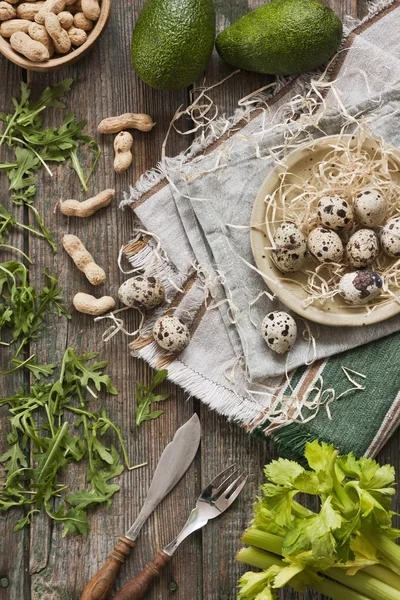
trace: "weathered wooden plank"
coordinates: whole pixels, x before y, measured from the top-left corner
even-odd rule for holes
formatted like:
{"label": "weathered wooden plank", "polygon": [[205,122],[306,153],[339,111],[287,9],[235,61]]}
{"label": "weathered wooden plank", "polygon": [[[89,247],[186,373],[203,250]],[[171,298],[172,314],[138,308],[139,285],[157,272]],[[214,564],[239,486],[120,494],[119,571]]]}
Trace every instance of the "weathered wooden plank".
{"label": "weathered wooden plank", "polygon": [[[0,538],[1,542],[0,563],[0,599],[6,598],[12,600],[27,596],[29,588],[29,580],[23,575],[28,555],[26,545],[30,535],[27,531],[16,533],[12,532],[15,521],[23,515],[22,511],[12,510],[6,513],[0,513]],[[19,82],[22,72],[1,58],[0,65],[1,78],[3,84],[0,89],[0,110],[12,111],[11,95],[19,96]],[[1,202],[12,215],[16,216],[23,224],[24,220],[24,211],[12,204],[11,196],[8,190],[8,181],[5,174],[0,174],[0,192]],[[19,373],[0,378],[0,397],[6,397],[17,392],[24,381],[24,377]],[[0,432],[0,456],[6,449],[6,436],[9,430],[8,424],[6,420],[7,406],[1,409]],[[10,361],[16,350],[15,345],[8,349],[1,345],[0,354],[0,371],[5,371],[12,367]],[[15,229],[10,237],[5,240],[5,243],[24,249],[24,236],[20,230]],[[0,248],[0,261],[16,260],[20,261],[22,257],[16,252]],[[0,148],[0,162],[11,160],[12,155],[4,145]],[[0,488],[4,480],[4,472],[0,467]]]}
{"label": "weathered wooden plank", "polygon": [[[120,246],[129,240],[133,226],[131,211],[121,213],[117,207],[122,195],[142,172],[156,164],[169,122],[167,117],[186,99],[186,92],[166,94],[153,91],[138,81],[130,64],[130,39],[139,4],[122,7],[116,4],[106,32],[92,54],[71,69],[52,75],[29,75],[29,81],[36,91],[67,76],[75,78],[74,90],[67,99],[68,107],[88,121],[88,133],[96,137],[96,125],[104,117],[129,111],[150,113],[158,125],[150,134],[134,132],[134,167],[120,177],[113,172],[113,136],[99,138],[104,153],[90,187],[90,194],[111,186],[117,190],[114,205],[88,220],[68,219],[59,213],[53,215],[53,208],[58,199],[70,197],[83,199],[76,176],[63,166],[55,171],[53,180],[43,175],[38,196],[38,208],[48,215],[48,224],[57,234],[59,248],[63,233],[70,232],[79,236],[108,274],[107,283],[94,290],[61,249],[55,258],[43,244],[33,247],[37,264],[51,266],[52,272],[58,272],[69,306],[76,291],[115,295],[124,277],[117,271],[116,260]],[[165,402],[165,416],[138,429],[134,425],[135,381],[149,382],[151,374],[147,366],[130,358],[128,351],[128,339],[118,336],[104,346],[100,337],[106,325],[94,325],[92,318],[72,312],[73,318],[70,324],[55,324],[37,348],[42,360],[55,356],[60,357],[67,345],[80,351],[97,350],[109,361],[109,371],[120,393],[118,398],[99,399],[107,408],[112,419],[119,423],[133,464],[148,460],[149,466],[139,471],[126,472],[120,477],[121,491],[116,497],[111,509],[95,511],[91,518],[92,531],[87,539],[73,538],[62,539],[59,526],[49,527],[48,521],[38,522],[32,533],[31,555],[32,599],[46,598],[77,598],[89,579],[102,564],[120,534],[124,533],[136,516],[145,497],[153,472],[163,448],[172,438],[175,430],[193,414],[193,402],[183,402],[183,393],[170,386],[165,386],[172,391],[171,400]],[[155,549],[176,535],[178,523],[184,518],[195,499],[194,464],[189,473],[145,527],[132,556],[121,575],[119,583],[123,583],[150,559]],[[185,578],[182,564],[173,564],[152,592],[154,599],[168,593],[168,585],[172,580],[177,581],[182,598],[195,598],[197,588],[196,578]],[[186,556],[193,564],[196,560],[196,543],[193,539],[186,546]],[[65,478],[72,488],[83,484],[83,474],[79,472]],[[132,330],[137,322],[136,315],[126,313],[127,328]],[[171,142],[171,153],[175,154],[183,148],[179,139]]]}
{"label": "weathered wooden plank", "polygon": [[235,598],[235,588],[240,575],[247,569],[235,562],[235,556],[240,546],[240,537],[251,519],[253,502],[261,481],[263,466],[271,456],[267,444],[254,439],[243,429],[234,424],[227,423],[225,419],[214,412],[209,411],[205,406],[201,408],[201,418],[204,426],[205,436],[202,455],[202,478],[203,484],[228,465],[235,464],[250,477],[248,482],[235,504],[222,516],[210,522],[202,532],[203,582],[203,598],[209,600],[229,600]]}
{"label": "weathered wooden plank", "polygon": [[[29,582],[27,569],[29,532],[25,530],[14,534],[12,530],[17,519],[24,515],[20,510],[12,510],[6,513],[0,513],[0,600],[17,600],[21,598],[29,598]],[[0,110],[12,111],[11,96],[19,96],[19,85],[23,72],[0,56]],[[0,194],[1,202],[10,213],[24,224],[24,210],[13,205],[8,187],[8,180],[4,173],[0,173]],[[24,380],[23,374],[19,372],[5,377],[0,377],[0,397],[5,397],[17,393]],[[9,430],[8,423],[6,419],[7,408],[3,407],[0,414],[0,456],[6,449],[6,436]],[[7,370],[13,366],[9,362],[16,352],[15,345],[8,349],[1,345],[0,350],[0,371]],[[24,236],[21,230],[15,229],[10,237],[6,238],[5,243],[24,249]],[[0,247],[0,262],[12,260],[18,261],[23,260],[20,254]],[[11,160],[12,156],[4,143],[0,149],[0,162]],[[0,488],[3,482],[3,472],[0,467]]]}

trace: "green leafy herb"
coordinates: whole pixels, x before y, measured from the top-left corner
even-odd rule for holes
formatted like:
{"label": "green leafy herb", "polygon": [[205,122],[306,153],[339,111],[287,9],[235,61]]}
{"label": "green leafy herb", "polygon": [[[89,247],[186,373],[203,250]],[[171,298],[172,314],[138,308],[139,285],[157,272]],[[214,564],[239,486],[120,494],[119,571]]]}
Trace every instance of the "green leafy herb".
{"label": "green leafy herb", "polygon": [[[15,531],[29,524],[36,513],[44,509],[50,518],[63,524],[63,534],[87,534],[89,529],[87,510],[99,504],[111,505],[113,495],[119,490],[119,485],[110,481],[121,474],[124,468],[120,461],[120,455],[116,447],[107,443],[108,432],[113,431],[121,448],[125,463],[129,470],[145,465],[130,466],[126,449],[120,430],[109,418],[104,407],[98,412],[89,411],[87,396],[92,397],[94,393],[92,387],[99,391],[103,389],[112,394],[118,393],[109,376],[103,372],[106,362],[92,362],[97,356],[97,352],[79,356],[69,347],[64,354],[58,377],[54,382],[48,379],[54,375],[57,364],[37,366],[33,356],[25,362],[13,361],[18,365],[29,368],[37,380],[28,393],[23,390],[11,397],[0,399],[0,406],[8,405],[11,430],[7,437],[9,448],[0,458],[6,474],[6,482],[0,493],[0,510],[7,510],[14,506],[27,507],[29,512],[16,523]],[[87,460],[86,488],[71,492],[66,485],[60,483],[62,473],[70,464]],[[28,465],[30,448],[33,453],[32,465]]]}
{"label": "green leafy herb", "polygon": [[40,380],[41,377],[47,377],[51,376],[57,367],[57,363],[45,364],[37,365],[37,360],[34,354],[25,361],[21,361],[15,358],[11,361],[16,365],[16,369],[23,367],[27,368],[33,375],[36,380]]}
{"label": "green leafy herb", "polygon": [[[52,234],[46,227],[37,210],[33,206],[29,205],[29,209],[34,212],[40,228],[40,232],[32,227],[19,222],[9,213],[4,206],[0,204],[0,242],[4,241],[6,235],[9,234],[9,229],[13,227],[19,227],[47,240],[53,251],[56,252],[57,247]],[[25,253],[19,251],[23,254]],[[29,260],[29,258],[24,255]]]}
{"label": "green leafy herb", "polygon": [[41,165],[39,158],[30,150],[24,148],[16,147],[15,152],[15,157],[16,167],[9,170],[8,175],[10,181],[9,190],[20,190],[24,188],[28,188],[32,185],[36,185],[36,178],[31,175],[32,172],[39,169]]}
{"label": "green leafy herb", "polygon": [[[273,461],[264,468],[267,481],[262,487],[263,497],[255,504],[253,525],[245,532],[242,541],[252,546],[239,551],[238,560],[265,570],[262,574],[247,573],[241,578],[239,598],[245,600],[276,597],[275,590],[288,584],[297,590],[307,585],[337,600],[368,598],[372,600],[400,600],[400,547],[393,542],[400,532],[392,526],[391,498],[394,494],[395,472],[390,465],[381,466],[374,460],[367,458],[356,459],[353,454],[340,457],[333,446],[315,441],[306,445],[305,455],[309,469],[295,462],[283,459]],[[296,501],[296,496],[303,493],[319,498],[319,513],[312,512]],[[340,583],[338,584],[321,578],[322,573]]]}
{"label": "green leafy herb", "polygon": [[[57,277],[51,276],[46,269],[45,274],[49,281],[48,285],[44,287],[42,292],[37,293],[33,287],[29,285],[27,268],[20,262],[0,263],[0,345],[19,344],[14,358],[19,356],[24,347],[32,340],[40,336],[46,314],[50,311],[54,311],[60,316],[71,318],[61,296],[61,290],[58,286]],[[12,341],[7,342],[1,337],[5,331],[10,332]]]}
{"label": "green leafy herb", "polygon": [[151,411],[150,408],[152,403],[157,403],[165,400],[169,398],[169,394],[153,394],[154,389],[166,379],[168,374],[168,370],[159,370],[154,376],[152,381],[149,386],[139,383],[136,384],[136,396],[137,400],[136,417],[136,425],[139,426],[143,421],[154,420],[163,414],[164,410],[157,410]]}
{"label": "green leafy herb", "polygon": [[[43,127],[43,112],[50,107],[64,109],[66,105],[59,100],[71,89],[72,79],[67,79],[46,89],[36,102],[30,100],[31,91],[25,82],[21,82],[21,97],[19,101],[13,97],[14,113],[0,112],[0,119],[4,124],[4,129],[0,134],[0,146],[5,142],[15,153],[12,161],[0,164],[0,172],[4,171],[9,179],[9,188],[12,192],[12,199],[17,204],[31,205],[36,192],[37,178],[36,172],[44,167],[51,177],[52,173],[48,163],[70,161],[72,167],[78,174],[83,190],[87,191],[87,184],[100,156],[100,147],[94,139],[82,132],[87,121],[76,121],[74,114],[70,111],[64,118],[60,127]],[[86,150],[94,158],[86,175],[80,158]],[[39,215],[35,210],[42,234],[54,249],[51,236]]]}

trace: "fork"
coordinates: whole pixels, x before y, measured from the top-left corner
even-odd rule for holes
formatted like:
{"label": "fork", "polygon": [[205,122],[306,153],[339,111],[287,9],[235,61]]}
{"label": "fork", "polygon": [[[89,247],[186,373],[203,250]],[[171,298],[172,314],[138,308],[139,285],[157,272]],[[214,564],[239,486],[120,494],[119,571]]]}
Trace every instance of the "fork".
{"label": "fork", "polygon": [[178,547],[190,534],[206,525],[208,521],[220,515],[231,505],[241,492],[247,480],[243,473],[238,474],[239,469],[232,470],[236,465],[231,465],[219,473],[202,491],[186,523],[176,538],[157,553],[150,563],[146,565],[140,573],[119,590],[113,600],[138,600],[144,597],[153,579],[157,577],[170,560]]}

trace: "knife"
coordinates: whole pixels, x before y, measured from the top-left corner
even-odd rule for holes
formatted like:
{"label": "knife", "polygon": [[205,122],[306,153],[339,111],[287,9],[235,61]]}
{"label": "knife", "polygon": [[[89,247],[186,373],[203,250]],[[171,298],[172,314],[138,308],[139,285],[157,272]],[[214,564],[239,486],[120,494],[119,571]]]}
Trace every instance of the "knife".
{"label": "knife", "polygon": [[200,422],[198,416],[194,414],[191,419],[178,429],[173,439],[166,447],[161,456],[156,469],[144,504],[137,518],[125,535],[120,537],[118,542],[110,554],[106,562],[88,583],[81,596],[81,600],[106,600],[109,595],[121,567],[130,553],[142,527],[152,512],[164,498],[175,486],[187,470],[195,457],[200,441]]}

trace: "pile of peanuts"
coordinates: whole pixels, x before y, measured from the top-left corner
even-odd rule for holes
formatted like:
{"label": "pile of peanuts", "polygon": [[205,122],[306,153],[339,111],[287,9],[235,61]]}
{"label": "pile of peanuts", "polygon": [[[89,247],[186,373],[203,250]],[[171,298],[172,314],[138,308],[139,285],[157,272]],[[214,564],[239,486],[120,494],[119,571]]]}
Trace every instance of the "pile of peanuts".
{"label": "pile of peanuts", "polygon": [[102,120],[98,126],[98,132],[102,134],[119,134],[115,137],[114,144],[115,157],[114,162],[114,169],[116,173],[122,173],[128,169],[132,162],[133,156],[131,150],[133,143],[133,136],[125,129],[136,129],[143,132],[149,132],[155,125],[151,116],[143,113],[125,113],[115,117],[109,117]]}
{"label": "pile of peanuts", "polygon": [[[101,121],[98,126],[98,132],[102,134],[117,134],[114,141],[115,158],[114,163],[114,169],[116,173],[122,173],[131,165],[133,156],[131,150],[133,143],[133,137],[126,129],[134,129],[144,132],[150,132],[155,125],[151,116],[143,113],[125,113],[120,115],[106,118]],[[67,233],[63,238],[63,246],[78,268],[83,272],[90,283],[95,286],[105,283],[106,275],[104,271],[95,261],[93,257],[78,237]],[[99,210],[109,206],[115,194],[115,189],[106,189],[93,197],[81,202],[74,199],[62,200],[57,201],[55,211],[58,206],[62,214],[69,217],[88,218]],[[77,311],[91,315],[98,316],[110,311],[115,307],[115,300],[110,296],[96,297],[79,291],[73,298],[73,304]]]}
{"label": "pile of peanuts", "polygon": [[64,55],[87,42],[88,33],[100,16],[100,10],[99,0],[30,0],[26,1],[12,0],[0,0],[0,35],[9,40],[11,46],[14,50],[33,62],[38,63],[46,62],[54,55]]}

